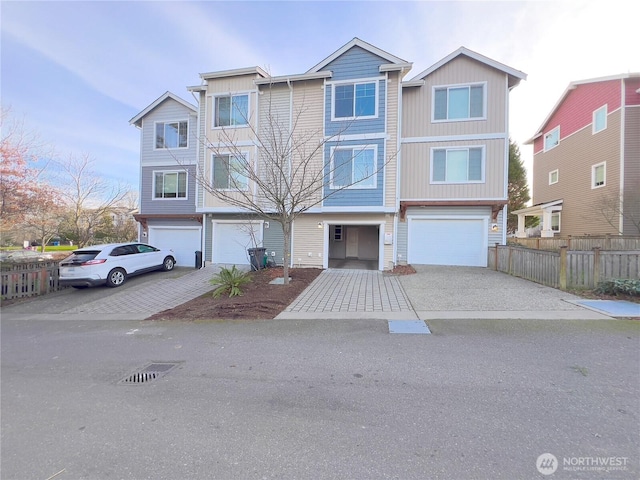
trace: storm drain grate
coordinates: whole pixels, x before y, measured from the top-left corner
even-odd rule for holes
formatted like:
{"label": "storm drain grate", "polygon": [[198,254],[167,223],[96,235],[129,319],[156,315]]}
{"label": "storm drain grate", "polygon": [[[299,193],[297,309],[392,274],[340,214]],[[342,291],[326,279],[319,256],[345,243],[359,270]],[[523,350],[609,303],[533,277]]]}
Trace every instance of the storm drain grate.
{"label": "storm drain grate", "polygon": [[182,362],[160,362],[156,363],[152,363],[128,375],[119,381],[118,384],[136,385],[147,384],[165,375],[180,364]]}

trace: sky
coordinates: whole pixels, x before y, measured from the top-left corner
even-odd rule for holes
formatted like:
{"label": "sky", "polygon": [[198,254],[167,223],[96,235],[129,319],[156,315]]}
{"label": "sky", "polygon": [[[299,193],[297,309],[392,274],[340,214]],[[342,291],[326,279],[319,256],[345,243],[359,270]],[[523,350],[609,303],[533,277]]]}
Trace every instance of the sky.
{"label": "sky", "polygon": [[88,155],[94,159],[94,170],[111,180],[127,183],[138,189],[140,132],[128,121],[168,90],[195,105],[196,101],[185,87],[201,84],[200,73],[254,66],[262,67],[273,75],[302,74],[355,37],[414,64],[405,79],[410,79],[462,46],[528,74],[528,78],[510,93],[510,136],[520,147],[522,158],[531,178],[533,150],[523,143],[533,136],[571,82],[640,71],[640,52],[638,48],[638,23],[640,2],[589,0],[519,1],[394,1],[294,1],[232,1],[24,1],[2,0],[0,4],[0,96],[3,108],[10,107],[12,116],[23,121],[26,130],[36,133],[62,157]]}

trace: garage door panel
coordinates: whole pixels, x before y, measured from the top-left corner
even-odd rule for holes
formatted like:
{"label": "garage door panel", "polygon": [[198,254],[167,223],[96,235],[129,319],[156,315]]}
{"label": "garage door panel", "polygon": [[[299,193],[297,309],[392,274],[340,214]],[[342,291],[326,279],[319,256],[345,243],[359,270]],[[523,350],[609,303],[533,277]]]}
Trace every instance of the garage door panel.
{"label": "garage door panel", "polygon": [[414,264],[477,266],[486,266],[487,262],[486,238],[486,222],[482,219],[412,219],[409,228],[408,262]]}
{"label": "garage door panel", "polygon": [[[212,255],[213,263],[223,264],[250,265],[250,260],[248,256],[247,249],[255,246],[256,241],[260,243],[261,239],[254,239],[249,226],[241,223],[216,223],[214,227],[213,244],[213,253]],[[254,231],[258,228],[254,224]],[[254,235],[258,234],[257,230]]]}
{"label": "garage door panel", "polygon": [[159,227],[150,227],[149,232],[149,243],[154,246],[160,248],[172,249],[178,266],[195,266],[195,251],[201,250],[201,229],[197,227],[191,228]]}

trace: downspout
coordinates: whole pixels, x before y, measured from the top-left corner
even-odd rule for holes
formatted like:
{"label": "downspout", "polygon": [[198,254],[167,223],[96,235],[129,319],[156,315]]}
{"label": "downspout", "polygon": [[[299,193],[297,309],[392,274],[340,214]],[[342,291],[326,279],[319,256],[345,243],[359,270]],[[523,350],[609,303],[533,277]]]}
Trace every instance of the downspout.
{"label": "downspout", "polygon": [[404,67],[398,74],[398,103],[397,138],[396,177],[395,202],[393,230],[394,232],[392,259],[394,268],[398,263],[397,255],[398,243],[398,234],[400,210],[401,167],[402,153],[402,128],[403,110],[402,87],[402,80],[404,71]]}
{"label": "downspout", "polygon": [[[292,170],[292,165],[293,161],[292,157],[291,146],[293,131],[292,133],[293,125],[293,87],[291,83],[290,78],[287,78],[287,85],[289,89],[290,100],[289,101],[289,131],[288,146],[289,150],[288,169],[288,174],[290,177]],[[294,239],[293,232],[294,228],[293,223],[290,226],[290,235],[289,253],[290,267],[293,268],[293,250]],[[291,178],[287,179],[287,184],[290,185]],[[288,195],[290,196],[291,191],[288,191]],[[289,205],[286,206],[289,208]]]}
{"label": "downspout", "polygon": [[625,86],[625,79],[621,79],[621,114],[620,147],[620,174],[619,199],[619,234],[624,235],[624,178],[625,156],[625,130],[626,119]]}
{"label": "downspout", "polygon": [[[508,84],[509,80],[508,73],[505,77],[506,90],[507,92],[505,106],[505,142],[504,165],[504,173],[505,177],[504,186],[504,197],[507,202],[503,208],[503,215],[501,229],[502,233],[501,238],[501,244],[506,246],[506,237],[508,210],[508,205],[509,199],[508,195],[509,171],[509,160],[510,138],[510,124],[509,111],[510,95],[511,89]],[[486,157],[485,159],[485,170],[486,168]],[[486,100],[485,102],[485,109],[486,107]]]}

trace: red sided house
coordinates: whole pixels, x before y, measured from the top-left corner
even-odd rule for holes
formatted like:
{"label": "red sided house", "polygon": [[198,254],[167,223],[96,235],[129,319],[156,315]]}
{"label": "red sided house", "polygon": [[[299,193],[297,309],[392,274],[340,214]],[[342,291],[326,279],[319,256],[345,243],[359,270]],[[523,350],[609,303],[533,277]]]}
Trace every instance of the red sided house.
{"label": "red sided house", "polygon": [[640,72],[572,82],[531,139],[524,143],[533,145],[533,206],[513,212],[518,215],[518,237],[526,237],[524,224],[526,216],[541,216],[541,237],[595,235],[640,235]]}

